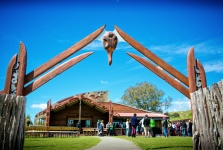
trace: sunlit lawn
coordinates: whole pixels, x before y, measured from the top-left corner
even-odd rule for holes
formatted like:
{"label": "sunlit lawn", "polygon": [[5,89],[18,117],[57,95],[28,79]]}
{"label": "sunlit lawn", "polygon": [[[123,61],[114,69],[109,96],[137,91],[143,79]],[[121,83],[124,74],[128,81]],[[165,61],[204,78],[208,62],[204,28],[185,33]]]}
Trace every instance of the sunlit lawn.
{"label": "sunlit lawn", "polygon": [[193,149],[192,138],[193,137],[174,137],[176,136],[166,138],[162,137],[150,138],[145,138],[141,136],[139,138],[139,136],[135,138],[123,136],[119,136],[118,138],[126,139],[132,141],[136,145],[140,147],[144,150],[155,149],[176,150],[180,150],[178,149],[185,150],[191,150]]}
{"label": "sunlit lawn", "polygon": [[[94,146],[99,143],[101,139],[97,137],[89,136],[79,136],[81,137],[67,138],[25,138],[24,150],[71,150],[75,149],[80,150],[84,150]],[[145,138],[141,136],[139,136],[135,138],[123,136],[118,136],[114,138],[120,138],[132,141],[134,143],[138,146],[142,148],[144,150],[154,149],[175,150],[180,150],[178,149],[185,150],[191,150],[193,149],[192,142],[192,138],[190,137],[170,137],[166,138],[162,137],[150,138]]]}
{"label": "sunlit lawn", "polygon": [[25,150],[84,150],[92,147],[101,141],[101,139],[95,137],[87,136],[79,136],[81,137],[65,138],[25,138],[24,149]]}

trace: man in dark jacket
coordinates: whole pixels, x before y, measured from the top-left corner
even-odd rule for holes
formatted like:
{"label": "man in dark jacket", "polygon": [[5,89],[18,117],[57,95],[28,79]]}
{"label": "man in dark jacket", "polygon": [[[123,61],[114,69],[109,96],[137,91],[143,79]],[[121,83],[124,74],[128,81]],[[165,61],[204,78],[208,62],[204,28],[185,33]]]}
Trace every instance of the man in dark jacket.
{"label": "man in dark jacket", "polygon": [[145,115],[145,117],[143,121],[144,127],[144,129],[145,137],[149,137],[149,136],[150,132],[149,134],[150,124],[150,118],[149,120],[148,115]]}
{"label": "man in dark jacket", "polygon": [[182,136],[186,136],[186,131],[187,125],[184,119],[182,122]]}
{"label": "man in dark jacket", "polygon": [[132,133],[132,137],[136,137],[136,131],[137,121],[137,117],[135,113],[131,119]]}
{"label": "man in dark jacket", "polygon": [[189,120],[188,127],[188,136],[192,136],[192,124],[191,120]]}

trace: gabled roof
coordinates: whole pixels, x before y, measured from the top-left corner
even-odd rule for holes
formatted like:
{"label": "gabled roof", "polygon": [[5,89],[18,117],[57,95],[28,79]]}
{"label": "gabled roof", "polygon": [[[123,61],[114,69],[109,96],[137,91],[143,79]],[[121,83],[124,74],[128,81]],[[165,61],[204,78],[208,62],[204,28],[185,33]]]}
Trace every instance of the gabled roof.
{"label": "gabled roof", "polygon": [[[93,107],[94,105],[95,109],[96,109],[102,112],[108,112],[109,110],[109,109],[100,103],[97,102],[87,97],[83,96],[83,94],[77,94],[79,95],[72,96],[61,100],[55,103],[51,106],[51,111],[57,112],[58,111],[75,104],[80,102],[80,100],[85,104],[90,106]],[[46,113],[46,109],[42,110],[44,111],[39,112],[36,116],[38,116],[42,115]]]}
{"label": "gabled roof", "polygon": [[[113,115],[113,116],[122,117],[129,117],[133,116],[134,113],[139,114],[139,117],[143,117],[146,114],[151,117],[158,117],[162,118],[163,117],[167,115],[165,115],[160,113],[156,113],[149,111],[141,109],[128,106],[123,104],[113,103],[110,101],[108,101],[108,95],[107,91],[103,92],[104,91],[101,91],[97,92],[89,92],[76,95],[68,97],[57,102],[51,106],[51,111],[57,112],[70,106],[80,102],[80,101],[85,104],[95,108],[96,109],[104,113],[109,112],[109,108]],[[36,116],[42,116],[46,114],[46,109],[42,110],[44,111],[39,112]]]}

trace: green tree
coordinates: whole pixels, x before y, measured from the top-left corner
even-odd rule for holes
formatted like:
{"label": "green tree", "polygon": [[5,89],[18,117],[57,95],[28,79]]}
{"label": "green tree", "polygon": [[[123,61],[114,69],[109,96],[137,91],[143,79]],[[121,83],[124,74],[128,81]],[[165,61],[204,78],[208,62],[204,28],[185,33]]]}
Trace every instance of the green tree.
{"label": "green tree", "polygon": [[180,117],[179,113],[175,112],[171,115],[173,118],[180,118]]}
{"label": "green tree", "polygon": [[26,117],[26,126],[32,125],[34,123],[32,123],[30,114],[29,113]]}
{"label": "green tree", "polygon": [[138,108],[151,111],[162,112],[162,108],[167,109],[168,109],[171,104],[172,100],[172,97],[164,98],[163,97],[165,93],[161,90],[157,89],[158,88],[154,85],[150,83],[146,82],[140,82],[142,83],[138,83],[134,86],[131,86],[127,89],[125,90],[124,94],[121,99],[120,103],[123,104]]}

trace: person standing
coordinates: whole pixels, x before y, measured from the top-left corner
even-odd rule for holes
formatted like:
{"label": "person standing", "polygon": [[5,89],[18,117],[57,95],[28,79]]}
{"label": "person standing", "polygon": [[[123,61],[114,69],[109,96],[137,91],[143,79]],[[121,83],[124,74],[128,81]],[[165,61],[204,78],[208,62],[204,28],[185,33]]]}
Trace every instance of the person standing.
{"label": "person standing", "polygon": [[137,116],[135,113],[131,119],[132,133],[132,137],[136,137],[136,132],[137,120]]}
{"label": "person standing", "polygon": [[149,132],[150,128],[149,130],[150,126],[149,128],[150,124],[150,121],[147,114],[146,116],[145,114],[144,122],[143,120],[144,128],[145,137],[149,137]]}
{"label": "person standing", "polygon": [[142,118],[139,123],[140,125],[141,123],[141,131],[143,137],[144,134],[144,118]]}
{"label": "person standing", "polygon": [[97,125],[98,137],[99,135],[99,129],[100,123],[100,119],[98,119]]}
{"label": "person standing", "polygon": [[127,119],[126,122],[126,136],[130,135],[129,134],[129,130],[130,124],[129,123],[129,119]]}
{"label": "person standing", "polygon": [[111,122],[110,124],[110,130],[109,128],[110,132],[109,135],[112,136],[114,136],[113,132],[114,126]]}
{"label": "person standing", "polygon": [[182,136],[186,136],[186,133],[187,125],[184,119],[182,122]]}
{"label": "person standing", "polygon": [[167,134],[168,122],[166,117],[163,117],[164,121],[163,119],[163,129],[164,137],[167,137]]}
{"label": "person standing", "polygon": [[99,136],[103,136],[104,125],[104,121],[102,119],[99,126]]}
{"label": "person standing", "polygon": [[110,133],[110,123],[109,121],[106,125],[106,135],[108,136]]}
{"label": "person standing", "polygon": [[176,135],[179,136],[180,136],[180,124],[181,123],[177,122],[176,127]]}
{"label": "person standing", "polygon": [[155,121],[152,117],[150,121],[150,125],[151,133],[152,137],[155,137],[156,133],[155,132],[155,128],[156,126]]}
{"label": "person standing", "polygon": [[188,127],[188,136],[192,136],[192,124],[191,120],[189,120]]}

